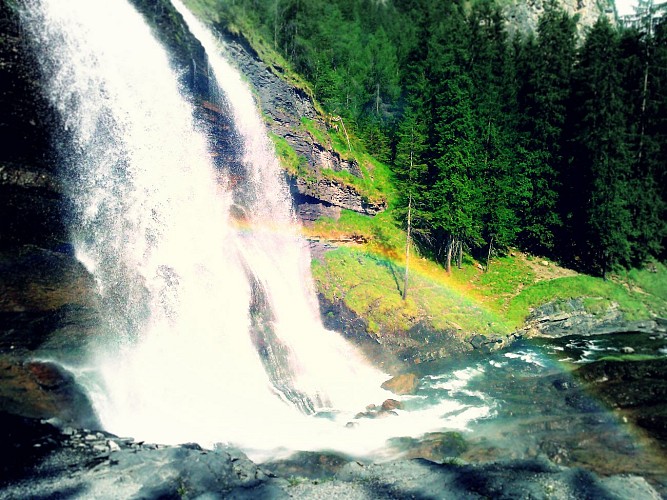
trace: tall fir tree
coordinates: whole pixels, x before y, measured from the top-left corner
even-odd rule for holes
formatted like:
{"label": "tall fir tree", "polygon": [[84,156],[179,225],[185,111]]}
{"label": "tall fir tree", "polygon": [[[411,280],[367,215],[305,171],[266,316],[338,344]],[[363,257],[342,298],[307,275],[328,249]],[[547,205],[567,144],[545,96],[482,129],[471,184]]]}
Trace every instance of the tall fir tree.
{"label": "tall fir tree", "polygon": [[567,115],[567,105],[571,82],[571,75],[576,53],[576,21],[551,1],[539,21],[536,38],[529,37],[519,53],[519,81],[523,82],[519,94],[521,117],[519,129],[524,135],[521,162],[530,191],[523,205],[522,233],[521,237],[523,246],[534,251],[551,251],[555,243],[554,235],[561,223],[558,204],[558,189],[561,182],[563,136]]}
{"label": "tall fir tree", "polygon": [[580,241],[581,256],[591,271],[604,277],[614,266],[629,264],[631,257],[630,241],[632,233],[632,223],[628,197],[631,188],[630,179],[630,160],[625,139],[625,119],[621,88],[621,74],[619,70],[619,36],[606,18],[601,18],[593,27],[580,51],[574,82],[574,103],[579,111],[575,135],[579,154],[571,159],[573,170],[586,195],[581,198],[574,214],[578,231],[575,235]]}

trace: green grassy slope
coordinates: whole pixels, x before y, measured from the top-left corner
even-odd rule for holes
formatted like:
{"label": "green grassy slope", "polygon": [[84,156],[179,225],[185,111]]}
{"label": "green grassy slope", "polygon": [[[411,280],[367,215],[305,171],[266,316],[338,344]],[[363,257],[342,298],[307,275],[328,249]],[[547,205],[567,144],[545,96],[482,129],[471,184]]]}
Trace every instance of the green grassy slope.
{"label": "green grassy slope", "polygon": [[404,254],[405,236],[393,222],[390,210],[374,218],[344,211],[339,221],[323,219],[307,232],[310,237],[344,242],[342,246],[313,262],[313,273],[318,289],[330,300],[342,300],[348,307],[367,320],[371,331],[379,336],[395,334],[422,321],[434,328],[455,331],[464,339],[475,333],[509,333],[521,327],[531,308],[553,301],[583,298],[586,309],[592,314],[604,313],[613,304],[629,320],[649,318],[654,315],[667,316],[667,268],[661,264],[655,264],[655,271],[636,270],[616,275],[606,281],[562,268],[553,263],[514,251],[507,256],[493,259],[489,271],[484,273],[479,264],[467,258],[462,269],[455,269],[449,274],[438,264],[416,256],[411,257],[407,301],[401,299],[405,267]]}

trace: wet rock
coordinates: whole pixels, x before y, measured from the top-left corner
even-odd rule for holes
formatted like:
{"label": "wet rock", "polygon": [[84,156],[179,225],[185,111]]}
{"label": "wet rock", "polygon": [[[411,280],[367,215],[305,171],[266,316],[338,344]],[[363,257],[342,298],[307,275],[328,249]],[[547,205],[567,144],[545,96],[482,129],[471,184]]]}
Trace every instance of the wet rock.
{"label": "wet rock", "polygon": [[[72,438],[62,435],[52,426],[35,421],[0,414],[0,495],[4,498],[52,498],[85,497],[102,499],[123,498],[342,498],[347,499],[392,498],[626,498],[659,499],[659,495],[644,479],[634,476],[613,476],[603,479],[583,470],[560,467],[544,459],[504,461],[481,465],[471,465],[460,462],[439,464],[423,459],[399,460],[377,464],[355,461],[340,455],[317,452],[300,452],[287,459],[271,462],[259,467],[238,450],[231,448],[200,450],[179,446],[149,446],[119,438],[112,438],[121,448],[112,454],[95,452],[98,441],[82,445],[85,436],[99,434],[76,429]],[[443,443],[449,438],[447,433],[425,436],[434,443]]]}
{"label": "wet rock", "polygon": [[398,375],[384,382],[381,387],[398,395],[412,394],[417,388],[419,380],[416,374],[408,373],[404,374]]}
{"label": "wet rock", "polygon": [[549,441],[541,443],[540,448],[541,453],[545,455],[552,461],[557,464],[567,463],[569,459],[569,451],[567,446],[557,442],[552,441]]}
{"label": "wet rock", "polygon": [[391,446],[404,453],[405,458],[423,458],[438,463],[449,461],[453,458],[459,457],[468,450],[469,446],[461,434],[457,432],[436,432],[432,433],[428,433],[420,439],[408,438],[395,438],[390,441]]}
{"label": "wet rock", "polygon": [[286,459],[270,461],[262,465],[273,474],[283,477],[303,477],[311,479],[318,479],[333,478],[338,471],[346,464],[350,461],[349,457],[334,453],[310,452],[298,452]]}
{"label": "wet rock", "polygon": [[620,410],[622,414],[644,429],[659,442],[662,447],[667,448],[667,359],[660,359],[621,361],[604,360],[588,364],[578,369],[575,373],[579,378],[587,384],[591,391],[610,407]]}
{"label": "wet rock", "polygon": [[403,406],[402,403],[394,399],[388,399],[383,402],[381,406],[382,410],[387,411],[398,409],[402,409]]}
{"label": "wet rock", "polygon": [[558,379],[554,380],[552,383],[555,388],[560,391],[566,391],[572,388],[573,385],[571,380],[558,378]]}
{"label": "wet rock", "polygon": [[532,336],[542,336],[556,338],[574,334],[581,335],[597,335],[627,332],[639,332],[652,333],[659,332],[661,328],[658,319],[650,319],[635,321],[626,321],[617,304],[611,303],[606,310],[591,312],[587,310],[583,299],[577,298],[564,301],[554,301],[536,308],[531,313],[527,320],[523,331],[529,332]]}
{"label": "wet rock", "polygon": [[476,334],[468,341],[474,349],[479,350],[483,352],[488,353],[501,348],[506,344],[507,340],[503,338],[496,336],[489,337],[482,335]]}
{"label": "wet rock", "polygon": [[56,418],[65,425],[78,426],[100,427],[89,399],[75,381],[71,374],[59,366],[53,363],[32,361],[23,363],[20,359],[5,355],[0,355],[0,406],[5,411],[26,417],[39,418]]}
{"label": "wet rock", "polygon": [[597,412],[601,410],[600,405],[586,394],[579,391],[568,394],[565,399],[566,403],[573,408],[579,411],[589,413]]}

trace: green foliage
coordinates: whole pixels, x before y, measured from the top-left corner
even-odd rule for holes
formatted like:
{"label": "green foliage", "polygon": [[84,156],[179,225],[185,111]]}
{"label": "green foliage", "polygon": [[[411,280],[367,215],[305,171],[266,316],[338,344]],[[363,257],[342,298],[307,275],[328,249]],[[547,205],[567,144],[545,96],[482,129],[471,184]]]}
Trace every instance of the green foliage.
{"label": "green foliage", "polygon": [[[414,200],[414,237],[423,253],[447,264],[459,242],[480,259],[514,245],[530,251],[549,255],[588,272],[603,275],[622,266],[638,265],[652,258],[663,258],[667,231],[667,78],[667,19],[649,32],[620,30],[602,20],[580,40],[575,19],[552,2],[547,2],[534,36],[508,38],[501,12],[504,2],[491,0],[433,2],[429,0],[389,1],[333,0],[325,4],[316,0],[188,0],[188,4],[228,30],[241,30],[269,67],[316,97],[330,123],[324,131],[307,119],[301,126],[323,144],[329,145],[344,159],[357,160],[364,178],[327,170],[322,174],[355,187],[370,201],[388,200],[399,226],[406,227],[407,207]],[[299,172],[299,162],[283,144],[275,144],[289,171]]]}
{"label": "green foliage", "polygon": [[389,167],[366,152],[364,147],[354,135],[346,135],[343,122],[340,126],[332,126],[324,130],[314,121],[304,117],[301,121],[302,128],[307,132],[318,142],[329,147],[342,158],[351,161],[355,161],[359,167],[362,177],[358,177],[346,171],[336,171],[326,168],[321,170],[321,174],[325,177],[335,179],[343,183],[354,187],[366,200],[378,203],[384,201],[389,201],[393,195],[393,187],[391,179],[391,173]]}
{"label": "green foliage", "polygon": [[313,262],[313,274],[319,290],[330,300],[341,300],[352,310],[367,320],[369,330],[380,337],[407,330],[418,322],[423,322],[437,329],[461,330],[462,335],[475,331],[484,333],[509,331],[507,325],[496,315],[488,311],[471,299],[423,275],[413,275],[410,295],[406,301],[402,300],[401,293],[403,267],[395,261],[374,253],[342,247],[325,255],[324,262]]}
{"label": "green foliage", "polygon": [[648,361],[656,359],[662,359],[662,357],[660,356],[644,354],[626,354],[622,355],[612,355],[600,357],[598,361],[628,362],[637,361]]}
{"label": "green foliage", "polygon": [[632,269],[628,271],[627,276],[632,282],[648,293],[667,301],[667,268],[664,264],[656,262],[651,262],[642,269]]}
{"label": "green foliage", "polygon": [[307,159],[297,154],[287,141],[287,140],[275,134],[271,133],[269,135],[273,142],[275,147],[276,154],[283,168],[288,172],[294,175],[305,177],[309,176],[309,171],[307,167]]}
{"label": "green foliage", "polygon": [[620,97],[621,76],[618,66],[618,35],[604,18],[596,23],[581,49],[575,75],[574,97],[579,111],[574,137],[579,145],[579,154],[573,160],[573,168],[580,179],[579,188],[586,197],[576,205],[575,212],[579,220],[578,228],[584,237],[583,243],[589,250],[589,261],[593,269],[603,276],[616,265],[629,265],[631,260],[630,237],[632,230],[632,223],[627,194],[629,190],[630,165],[626,142],[622,141],[625,124],[623,111],[625,104]]}
{"label": "green foliage", "polygon": [[335,240],[337,234],[343,234],[353,237],[358,237],[369,242],[370,248],[383,254],[396,257],[402,253],[406,241],[405,234],[396,227],[396,223],[392,211],[386,211],[372,217],[361,214],[348,210],[342,210],[340,217],[337,221],[326,217],[318,219],[313,228],[314,232],[328,236]]}

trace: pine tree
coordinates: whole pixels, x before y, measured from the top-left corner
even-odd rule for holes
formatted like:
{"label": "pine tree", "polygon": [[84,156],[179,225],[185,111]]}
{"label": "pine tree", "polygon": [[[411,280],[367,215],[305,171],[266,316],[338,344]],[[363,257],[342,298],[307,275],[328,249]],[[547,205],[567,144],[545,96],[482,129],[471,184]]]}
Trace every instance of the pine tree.
{"label": "pine tree", "polygon": [[419,105],[407,108],[397,134],[398,140],[394,165],[394,171],[399,190],[399,197],[397,211],[398,216],[404,220],[407,234],[405,262],[406,260],[403,294],[403,299],[407,299],[408,285],[408,275],[411,247],[413,238],[423,241],[428,240],[431,215],[428,206],[428,182],[427,178],[428,170],[426,165],[423,161],[423,156],[426,149],[426,129],[422,115],[417,110]]}
{"label": "pine tree", "polygon": [[571,74],[576,54],[576,25],[575,20],[551,2],[539,20],[536,39],[529,37],[519,52],[519,81],[523,82],[519,97],[522,119],[518,126],[524,135],[521,163],[525,169],[524,174],[529,182],[529,196],[524,205],[521,237],[523,245],[534,251],[548,251],[554,247],[554,234],[561,222],[558,212],[558,188],[562,180],[560,173],[563,162],[562,154],[567,113],[567,106],[571,83]]}
{"label": "pine tree", "polygon": [[575,136],[581,155],[571,159],[587,195],[576,214],[580,219],[581,237],[587,249],[584,257],[591,270],[603,276],[616,265],[627,265],[631,259],[630,240],[632,233],[632,224],[627,195],[631,188],[629,155],[624,138],[625,123],[624,108],[621,91],[621,74],[619,70],[619,42],[618,35],[606,19],[602,18],[593,27],[581,49],[575,77],[575,103],[580,112]]}

